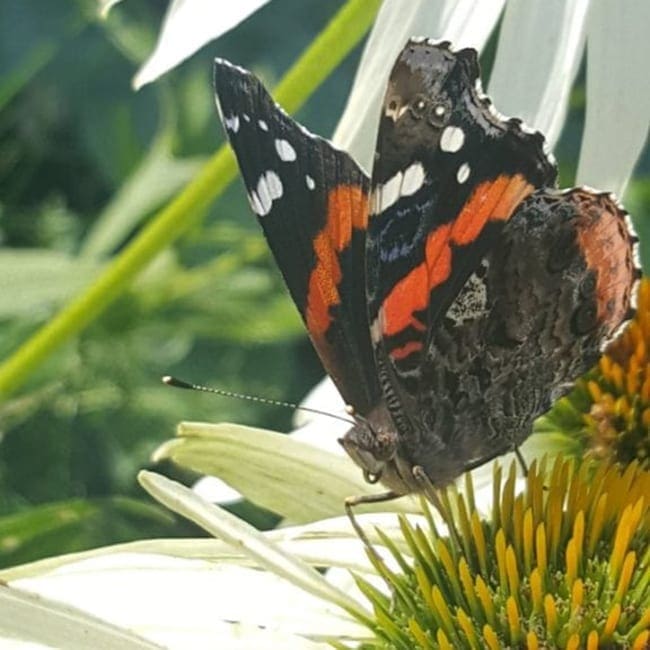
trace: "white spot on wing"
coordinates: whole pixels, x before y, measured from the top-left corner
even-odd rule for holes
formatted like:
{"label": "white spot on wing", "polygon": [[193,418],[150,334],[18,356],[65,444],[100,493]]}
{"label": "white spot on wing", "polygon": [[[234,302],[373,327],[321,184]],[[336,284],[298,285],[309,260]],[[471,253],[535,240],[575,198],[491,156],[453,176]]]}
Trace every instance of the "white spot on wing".
{"label": "white spot on wing", "polygon": [[296,152],[292,145],[285,139],[275,139],[275,148],[278,155],[282,161],[287,162],[291,162],[296,160]]}
{"label": "white spot on wing", "polygon": [[251,191],[248,196],[251,207],[256,215],[262,216],[265,214],[264,209],[256,192],[257,191]]}
{"label": "white spot on wing", "polygon": [[272,200],[275,200],[281,198],[283,193],[283,188],[282,183],[278,175],[270,170],[266,172],[266,180]]}
{"label": "white spot on wing", "polygon": [[460,150],[464,144],[465,136],[464,132],[460,127],[452,126],[447,126],[442,132],[440,140],[440,147],[443,152],[454,153]]}
{"label": "white spot on wing", "polygon": [[250,122],[250,118],[248,114],[244,113],[242,115],[243,119],[247,122]]}
{"label": "white spot on wing", "polygon": [[462,184],[466,182],[469,177],[471,170],[469,164],[465,162],[459,167],[456,175],[458,183]]}
{"label": "white spot on wing", "polygon": [[259,119],[261,120],[258,120],[258,125],[260,129],[264,131],[269,131],[267,123],[263,120]]}
{"label": "white spot on wing", "polygon": [[426,177],[425,170],[420,162],[416,162],[411,165],[403,172],[398,172],[383,184],[378,184],[373,191],[372,200],[372,214],[378,214],[389,208],[398,201],[400,197],[414,195],[422,186]]}
{"label": "white spot on wing", "polygon": [[238,132],[240,124],[239,117],[236,115],[231,115],[233,116],[223,118],[223,122],[226,128],[234,133]]}
{"label": "white spot on wing", "polygon": [[261,217],[267,215],[270,211],[274,200],[281,198],[283,191],[283,187],[279,177],[273,170],[269,170],[261,175],[258,181],[256,190],[250,192],[249,199],[254,212]]}
{"label": "white spot on wing", "polygon": [[313,178],[310,175],[306,174],[305,177],[305,181],[306,185],[309,190],[313,190],[315,187],[315,182]]}
{"label": "white spot on wing", "polygon": [[394,204],[400,198],[400,189],[403,178],[402,172],[398,172],[384,184],[377,187],[376,191],[378,194],[378,208],[377,213],[382,212]]}
{"label": "white spot on wing", "polygon": [[423,166],[419,161],[409,166],[404,172],[400,192],[400,196],[410,196],[419,190],[423,185],[425,178],[425,172]]}

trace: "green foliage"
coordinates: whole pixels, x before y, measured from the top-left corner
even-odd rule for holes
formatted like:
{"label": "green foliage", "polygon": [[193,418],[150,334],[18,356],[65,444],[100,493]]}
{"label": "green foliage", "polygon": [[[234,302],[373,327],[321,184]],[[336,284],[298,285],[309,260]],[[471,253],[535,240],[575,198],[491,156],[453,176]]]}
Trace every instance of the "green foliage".
{"label": "green foliage", "polygon": [[[153,509],[135,481],[137,470],[150,464],[149,455],[182,419],[231,420],[287,429],[291,412],[168,389],[160,384],[159,376],[171,373],[234,390],[297,401],[322,373],[238,185],[207,205],[217,189],[207,187],[212,174],[222,170],[222,189],[235,174],[234,165],[227,154],[204,166],[224,140],[215,114],[210,79],[212,58],[218,53],[257,70],[271,87],[344,3],[334,0],[310,8],[297,0],[272,4],[155,84],[134,94],[129,81],[154,41],[162,16],[161,3],[145,0],[120,3],[105,22],[97,20],[94,0],[42,4],[37,0],[7,0],[0,8],[0,239],[0,352],[5,360],[83,289],[104,273],[142,233],[156,211],[173,202],[186,185],[203,173],[203,200],[178,204],[173,234],[158,226],[158,238],[145,244],[151,263],[132,281],[145,262],[131,262],[128,273],[104,288],[107,301],[80,304],[74,318],[58,330],[60,346],[47,361],[32,365],[26,386],[0,404],[0,564],[22,562],[53,554],[137,538],[187,534],[187,527]],[[346,61],[300,116],[317,132],[329,133],[341,110],[356,60]],[[326,64],[315,73],[292,73],[293,109],[303,102],[333,64]],[[377,2],[366,4],[365,27],[340,35],[342,57],[368,26]],[[171,249],[167,244],[184,229],[185,237]],[[187,224],[177,222],[184,209]],[[290,31],[292,39],[277,38]]]}
{"label": "green foliage", "polygon": [[143,524],[152,532],[157,529],[161,535],[173,525],[175,519],[165,510],[136,500],[117,497],[99,500],[78,500],[63,501],[50,505],[39,506],[0,518],[0,566],[8,566],[59,554],[62,549],[72,552],[108,543],[117,543],[140,536]]}

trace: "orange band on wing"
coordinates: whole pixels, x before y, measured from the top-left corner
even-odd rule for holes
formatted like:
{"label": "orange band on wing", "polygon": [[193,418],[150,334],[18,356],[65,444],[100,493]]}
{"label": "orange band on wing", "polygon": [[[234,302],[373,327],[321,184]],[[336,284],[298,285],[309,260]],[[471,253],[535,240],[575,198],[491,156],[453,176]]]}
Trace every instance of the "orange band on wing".
{"label": "orange band on wing", "polygon": [[339,260],[340,253],[350,245],[353,229],[365,229],[367,225],[367,195],[360,186],[350,185],[341,185],[331,190],[328,196],[327,214],[324,227],[317,235],[313,243],[316,260],[316,264],[310,276],[309,281],[305,319],[309,332],[314,336],[322,336],[331,324],[330,308],[340,303],[339,285],[342,275]]}
{"label": "orange band on wing", "polygon": [[[432,290],[446,281],[452,273],[452,244],[459,246],[469,245],[478,238],[488,221],[507,221],[523,198],[534,191],[534,187],[526,181],[523,175],[517,174],[512,176],[503,175],[478,185],[454,221],[440,226],[429,234],[425,243],[425,261],[414,268],[395,285],[382,304],[382,331],[384,336],[392,336],[402,331],[415,322],[414,314],[427,308]],[[403,353],[407,345],[392,352],[392,356]]]}
{"label": "orange band on wing", "polygon": [[512,176],[501,175],[495,179],[484,182],[478,185],[454,222],[451,237],[454,244],[459,245],[467,245],[476,240],[488,221],[505,221],[509,219],[514,210],[525,197],[534,191],[534,187],[528,183],[522,175],[518,174]]}
{"label": "orange band on wing", "polygon": [[444,224],[428,235],[425,246],[425,261],[418,265],[398,282],[386,298],[382,304],[383,320],[383,334],[389,336],[398,333],[410,325],[420,324],[416,329],[421,329],[421,323],[414,318],[414,313],[427,307],[431,289],[445,281],[451,272],[451,249],[449,243],[449,235],[451,228],[451,224]]}
{"label": "orange band on wing", "polygon": [[400,360],[406,358],[410,355],[415,352],[419,352],[423,347],[423,343],[418,340],[413,340],[408,342],[402,346],[391,350],[390,355],[394,360]]}
{"label": "orange band on wing", "polygon": [[588,269],[596,274],[596,288],[597,318],[599,323],[614,327],[624,319],[629,306],[629,291],[634,279],[634,261],[629,232],[625,223],[625,214],[610,197],[604,194],[593,194],[581,189],[574,189],[567,198],[574,204],[578,217],[576,221],[577,242]]}

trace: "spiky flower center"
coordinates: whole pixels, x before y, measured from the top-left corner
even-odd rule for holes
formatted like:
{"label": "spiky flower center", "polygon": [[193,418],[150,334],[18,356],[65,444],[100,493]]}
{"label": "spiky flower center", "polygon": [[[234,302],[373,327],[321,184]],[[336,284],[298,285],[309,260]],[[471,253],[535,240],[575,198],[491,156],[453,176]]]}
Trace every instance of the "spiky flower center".
{"label": "spiky flower center", "polygon": [[639,285],[637,313],[620,336],[611,344],[594,371],[578,382],[574,394],[568,398],[582,413],[583,422],[589,435],[588,445],[592,454],[602,458],[609,458],[626,463],[636,459],[650,468],[650,278],[643,278]]}
{"label": "spiky flower center", "polygon": [[548,474],[543,464],[531,467],[524,492],[515,496],[515,466],[504,483],[499,469],[494,476],[494,512],[491,521],[482,520],[475,510],[472,488],[469,478],[465,496],[450,492],[442,497],[444,516],[450,534],[442,534],[430,519],[430,531],[414,528],[402,519],[402,529],[412,560],[407,560],[384,535],[383,540],[399,564],[399,571],[391,570],[374,554],[374,564],[390,588],[390,596],[383,595],[360,580],[360,585],[376,607],[376,642],[369,647],[392,648],[589,648],[615,647],[641,649],[650,643],[650,473],[633,463],[623,472],[610,465],[574,467],[559,458]]}

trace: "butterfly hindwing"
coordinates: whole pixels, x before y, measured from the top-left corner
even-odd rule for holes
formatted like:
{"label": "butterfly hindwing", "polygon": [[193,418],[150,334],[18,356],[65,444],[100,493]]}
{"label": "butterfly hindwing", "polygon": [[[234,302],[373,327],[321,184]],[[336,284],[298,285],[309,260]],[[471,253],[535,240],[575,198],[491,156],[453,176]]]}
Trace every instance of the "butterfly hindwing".
{"label": "butterfly hindwing", "polygon": [[423,368],[422,389],[418,394],[417,408],[428,436],[426,445],[416,441],[412,452],[433,479],[443,484],[467,469],[483,463],[521,444],[531,432],[534,420],[570,389],[575,378],[588,371],[599,360],[603,347],[629,315],[633,285],[638,275],[634,255],[634,239],[628,229],[625,213],[609,195],[580,188],[562,192],[543,187],[522,202],[503,229],[498,241],[469,279],[434,332]]}
{"label": "butterfly hindwing", "polygon": [[370,340],[365,297],[365,236],[367,227],[369,179],[349,156],[300,126],[275,103],[259,81],[251,73],[218,59],[215,64],[215,87],[223,124],[239,163],[251,206],[256,214],[293,299],[305,322],[315,347],[328,373],[332,376],[344,399],[362,413],[367,412],[379,396]]}

